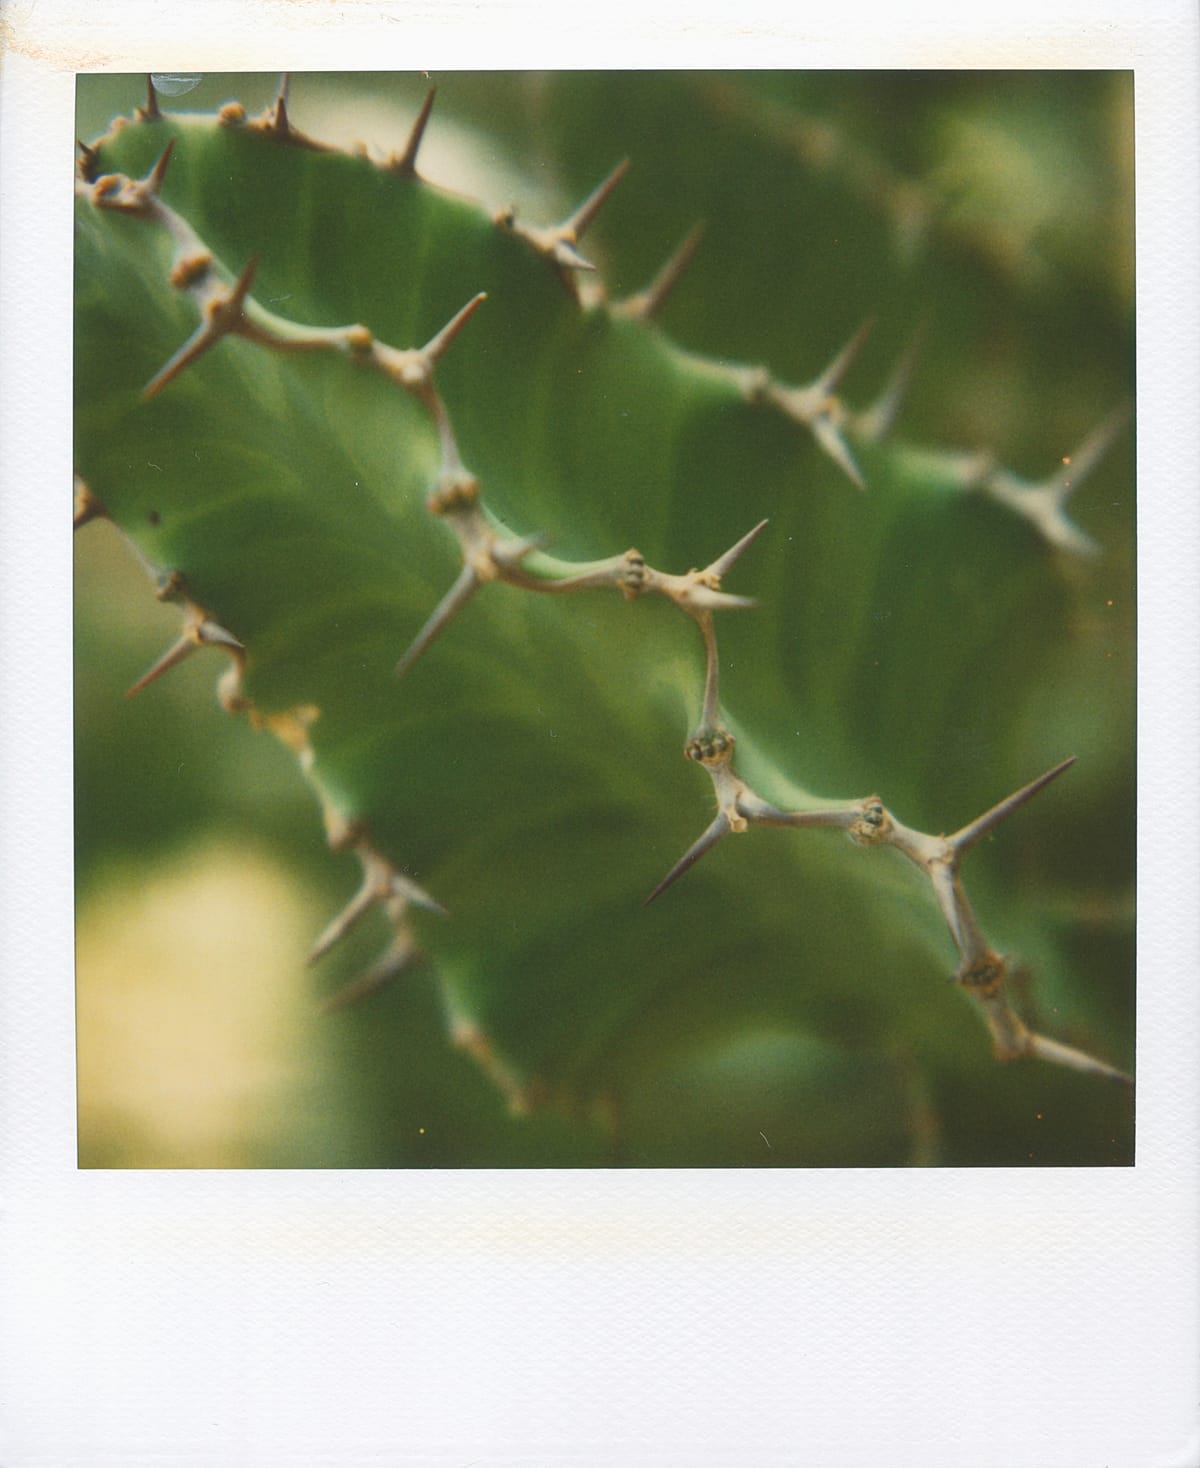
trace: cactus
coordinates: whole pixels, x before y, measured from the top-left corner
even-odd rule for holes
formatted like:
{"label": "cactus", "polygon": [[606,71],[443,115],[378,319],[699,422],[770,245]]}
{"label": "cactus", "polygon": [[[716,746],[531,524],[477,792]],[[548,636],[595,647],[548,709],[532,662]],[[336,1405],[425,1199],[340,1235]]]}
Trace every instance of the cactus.
{"label": "cactus", "polygon": [[[373,153],[299,130],[328,100],[315,76],[253,108],[173,113],[158,92],[81,146],[77,170],[76,523],[114,522],[181,623],[162,656],[126,680],[143,706],[180,663],[213,665],[222,709],[276,742],[305,779],[344,905],[313,925],[312,977],[375,1135],[368,1145],[313,1147],[304,1160],[329,1164],[1129,1162],[1131,1154],[1131,838],[1129,325],[1120,251],[1132,228],[1106,139],[1128,114],[1128,79],[1091,76],[948,90],[925,79],[580,76],[448,78],[437,100],[489,118],[492,152],[527,146],[576,202],[547,224],[544,182],[515,206],[449,191],[424,159],[433,98],[394,78],[363,81],[416,119]],[[878,122],[884,100],[916,121],[906,142]],[[1116,241],[1108,253],[1078,243],[1100,221]]]}

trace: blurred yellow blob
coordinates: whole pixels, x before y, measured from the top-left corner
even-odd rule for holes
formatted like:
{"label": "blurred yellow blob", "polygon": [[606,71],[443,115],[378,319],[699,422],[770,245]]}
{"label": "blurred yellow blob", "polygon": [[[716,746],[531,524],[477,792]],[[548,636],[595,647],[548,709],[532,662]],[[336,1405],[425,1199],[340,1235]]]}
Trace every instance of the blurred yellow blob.
{"label": "blurred yellow blob", "polygon": [[164,866],[126,869],[88,896],[78,912],[76,949],[79,1164],[85,1167],[242,1167],[266,1164],[305,1124],[301,1095],[314,1096],[321,1070],[314,999],[306,980],[305,957],[314,915],[291,874],[243,846],[209,843]]}

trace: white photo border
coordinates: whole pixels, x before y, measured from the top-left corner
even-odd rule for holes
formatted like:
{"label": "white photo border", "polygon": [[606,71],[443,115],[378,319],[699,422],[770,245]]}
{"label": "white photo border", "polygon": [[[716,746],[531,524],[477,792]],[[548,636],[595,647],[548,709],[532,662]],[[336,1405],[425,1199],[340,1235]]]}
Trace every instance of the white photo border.
{"label": "white photo border", "polygon": [[[572,1464],[916,1464],[947,1468],[1200,1463],[1198,1229],[1197,701],[1200,696],[1198,349],[1200,74],[1195,7],[1180,0],[961,6],[952,18],[926,0],[895,13],[852,5],[817,17],[777,5],[599,8],[558,18],[546,7],[192,0],[188,5],[9,4],[0,90],[0,428],[0,934],[0,1458],[7,1464]],[[78,70],[350,70],[589,66],[1134,68],[1137,129],[1139,616],[1139,1080],[1136,1166],[1126,1169],[729,1172],[116,1173],[76,1169],[73,985],[70,462],[71,200],[62,165],[73,154],[74,78]]]}

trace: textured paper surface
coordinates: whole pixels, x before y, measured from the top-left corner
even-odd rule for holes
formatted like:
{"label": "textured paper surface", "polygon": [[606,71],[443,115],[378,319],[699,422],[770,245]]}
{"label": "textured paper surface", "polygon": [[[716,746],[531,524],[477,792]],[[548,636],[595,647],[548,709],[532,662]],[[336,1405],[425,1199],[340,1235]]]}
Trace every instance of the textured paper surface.
{"label": "textured paper surface", "polygon": [[[2,470],[0,509],[0,840],[3,860],[0,1109],[0,1460],[6,1467],[124,1464],[649,1464],[1165,1465],[1200,1463],[1200,1293],[1197,1289],[1197,750],[1198,636],[1197,14],[1188,3],[1003,7],[905,7],[904,16],[728,7],[571,13],[558,39],[544,7],[193,3],[186,7],[9,4],[0,103]],[[1139,1098],[1137,1167],[1111,1171],[333,1174],[79,1172],[75,1169],[71,866],[70,465],[71,156],[75,70],[404,68],[475,65],[1134,66],[1137,92],[1140,578]]]}

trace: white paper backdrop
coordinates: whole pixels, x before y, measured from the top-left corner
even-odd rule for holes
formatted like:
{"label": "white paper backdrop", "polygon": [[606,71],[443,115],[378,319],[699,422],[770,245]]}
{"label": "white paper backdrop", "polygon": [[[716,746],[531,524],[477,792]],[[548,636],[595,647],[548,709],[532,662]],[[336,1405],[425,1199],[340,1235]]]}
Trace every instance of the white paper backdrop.
{"label": "white paper backdrop", "polygon": [[[1200,447],[1197,313],[1200,56],[1196,7],[1182,1],[903,7],[903,11],[701,2],[684,8],[334,3],[47,4],[8,3],[0,101],[0,857],[0,1292],[0,1464],[25,1465],[626,1465],[895,1464],[1045,1468],[1200,1464],[1200,1294],[1197,1267],[1198,973],[1197,810]],[[1139,1084],[1137,1166],[1130,1170],[729,1173],[106,1173],[75,1170],[71,855],[70,464],[71,158],[75,70],[500,67],[570,65],[1135,67],[1137,104],[1140,576]]]}

